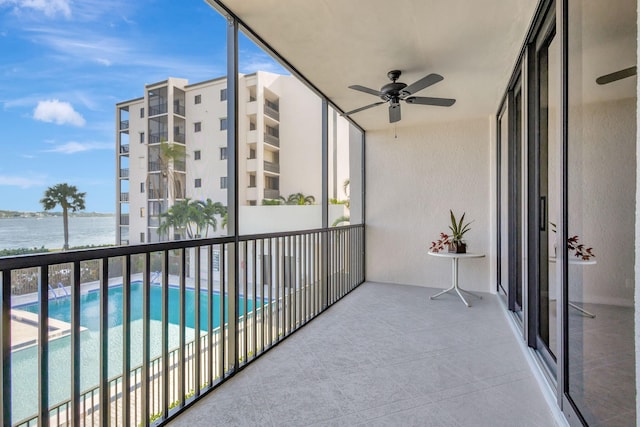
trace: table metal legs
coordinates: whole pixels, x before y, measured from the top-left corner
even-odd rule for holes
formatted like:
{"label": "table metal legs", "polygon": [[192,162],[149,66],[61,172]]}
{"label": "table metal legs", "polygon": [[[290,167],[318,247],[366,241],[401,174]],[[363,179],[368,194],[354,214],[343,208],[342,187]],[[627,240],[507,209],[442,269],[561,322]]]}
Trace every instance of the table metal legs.
{"label": "table metal legs", "polygon": [[482,296],[476,294],[466,290],[459,288],[458,283],[458,258],[452,258],[452,285],[451,287],[436,294],[430,297],[430,299],[434,299],[442,295],[451,291],[455,291],[463,302],[467,307],[471,307],[471,305],[464,297],[461,292],[477,298],[482,299]]}
{"label": "table metal legs", "polygon": [[584,309],[571,302],[568,302],[568,305],[573,308],[577,310],[587,317],[594,318],[596,317],[596,315],[587,311]]}

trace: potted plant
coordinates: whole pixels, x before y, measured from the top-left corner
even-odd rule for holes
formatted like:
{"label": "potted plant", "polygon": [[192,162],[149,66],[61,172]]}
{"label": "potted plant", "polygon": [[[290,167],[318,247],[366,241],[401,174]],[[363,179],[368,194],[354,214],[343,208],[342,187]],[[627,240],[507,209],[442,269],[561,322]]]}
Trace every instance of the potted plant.
{"label": "potted plant", "polygon": [[[573,253],[579,260],[588,261],[592,258],[596,258],[592,247],[587,247],[582,243],[579,242],[579,238],[578,234],[573,236],[568,238],[567,242],[568,250],[569,254]],[[556,234],[556,223],[550,222],[552,232]],[[556,255],[556,250],[555,237],[554,240],[554,258]]]}
{"label": "potted plant", "polygon": [[465,223],[464,220],[466,213],[463,213],[459,220],[457,220],[455,214],[450,210],[451,225],[448,226],[451,231],[451,235],[444,233],[440,233],[440,238],[436,241],[432,242],[430,249],[431,252],[439,252],[447,248],[450,253],[466,253],[466,243],[463,238],[465,233],[467,233],[470,229],[470,222]]}

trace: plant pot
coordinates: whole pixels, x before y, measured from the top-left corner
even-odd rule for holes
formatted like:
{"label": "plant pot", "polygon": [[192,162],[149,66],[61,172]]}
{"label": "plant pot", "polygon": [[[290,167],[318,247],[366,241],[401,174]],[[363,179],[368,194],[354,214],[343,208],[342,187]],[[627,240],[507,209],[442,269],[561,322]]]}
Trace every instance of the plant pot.
{"label": "plant pot", "polygon": [[460,243],[450,243],[448,246],[448,252],[451,253],[466,253],[466,243],[458,242]]}

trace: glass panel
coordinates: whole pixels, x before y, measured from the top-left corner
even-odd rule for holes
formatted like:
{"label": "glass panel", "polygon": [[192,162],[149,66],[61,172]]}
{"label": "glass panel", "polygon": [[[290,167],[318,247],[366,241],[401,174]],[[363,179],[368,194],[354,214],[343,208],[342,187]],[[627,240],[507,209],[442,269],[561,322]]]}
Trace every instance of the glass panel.
{"label": "glass panel", "polygon": [[555,254],[553,248],[553,234],[551,230],[550,223],[557,221],[558,195],[556,186],[557,150],[557,138],[558,90],[557,69],[558,43],[554,37],[541,46],[538,55],[538,78],[539,90],[538,95],[539,107],[538,140],[539,204],[540,213],[539,236],[540,245],[538,262],[539,268],[538,309],[538,336],[554,360],[557,353],[557,339],[556,327],[557,323],[556,306],[558,288],[555,282]]}
{"label": "glass panel", "polygon": [[499,139],[500,161],[500,234],[501,238],[500,243],[500,275],[499,290],[508,297],[509,287],[509,235],[508,231],[509,217],[509,191],[509,175],[508,171],[509,163],[509,158],[508,154],[509,144],[508,138],[509,134],[509,128],[508,124],[509,112],[508,105],[505,106],[499,118]]}
{"label": "glass panel", "polygon": [[570,238],[568,277],[568,380],[569,396],[589,425],[635,425],[636,417],[634,335],[634,269],[636,185],[636,76],[624,70],[636,65],[636,0],[617,0],[607,3],[570,0],[568,14],[569,48],[568,183],[568,234]]}
{"label": "glass panel", "polygon": [[513,265],[514,273],[512,277],[514,281],[515,294],[515,305],[514,310],[521,313],[523,305],[523,261],[524,233],[522,217],[522,212],[527,210],[523,208],[524,178],[524,171],[522,167],[524,154],[522,137],[523,133],[523,112],[522,103],[523,101],[520,83],[517,83],[514,95],[514,130],[513,141],[511,144],[511,167],[513,167],[513,179],[509,182],[513,190],[509,192],[514,198],[510,206],[511,218],[511,231],[513,235],[510,240],[513,247]]}
{"label": "glass panel", "polygon": [[261,48],[243,34],[239,34],[239,77],[238,158],[239,230],[241,234],[247,234],[319,228],[322,224],[322,100],[296,78],[285,70]]}

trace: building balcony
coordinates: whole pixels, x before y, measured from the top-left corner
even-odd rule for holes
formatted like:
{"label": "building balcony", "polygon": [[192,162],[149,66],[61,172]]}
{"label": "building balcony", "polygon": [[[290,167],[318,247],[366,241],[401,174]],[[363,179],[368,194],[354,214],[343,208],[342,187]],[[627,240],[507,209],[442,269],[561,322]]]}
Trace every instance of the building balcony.
{"label": "building balcony", "polygon": [[175,160],[173,163],[174,169],[175,171],[184,172],[186,171],[186,163],[185,161]]}
{"label": "building balcony", "polygon": [[246,139],[247,144],[253,144],[257,143],[257,130],[251,130],[247,132],[247,141]]}
{"label": "building balcony", "polygon": [[264,107],[264,114],[269,117],[277,121],[279,121],[279,111],[265,104]]}
{"label": "building balcony", "polygon": [[257,114],[258,107],[257,102],[255,98],[252,98],[246,105],[246,114],[249,115],[253,115]]}
{"label": "building balcony", "polygon": [[129,169],[127,168],[120,168],[119,173],[119,177],[122,178],[128,178],[129,176]]}
{"label": "building balcony", "polygon": [[149,144],[158,144],[164,141],[168,141],[168,132],[161,132],[157,133],[151,133],[149,136]]}
{"label": "building balcony", "polygon": [[149,107],[149,116],[154,116],[164,114],[166,114],[168,110],[167,105],[166,103],[158,105]]}
{"label": "building balcony", "polygon": [[160,217],[156,215],[152,216],[149,216],[148,221],[148,226],[151,227],[159,227],[160,225]]}
{"label": "building balcony", "polygon": [[160,161],[149,161],[148,164],[148,172],[157,172],[161,171],[161,165]]}
{"label": "building balcony", "polygon": [[277,189],[269,189],[265,188],[264,191],[264,198],[267,199],[278,199],[280,196],[280,191]]}
{"label": "building balcony", "polygon": [[184,144],[186,139],[185,134],[183,133],[175,133],[173,136],[173,141],[176,142]]}
{"label": "building balcony", "polygon": [[120,202],[129,202],[129,193],[127,192],[121,192],[120,195]]}
{"label": "building balcony", "polygon": [[304,328],[229,380],[217,391],[208,395],[178,416],[169,426],[199,425],[214,413],[219,414],[222,425],[240,425],[236,420],[252,420],[261,425],[332,425],[339,426],[362,425],[394,426],[413,425],[446,426],[520,426],[525,419],[531,426],[553,426],[557,424],[529,367],[517,340],[506,321],[496,295],[484,294],[483,304],[468,309],[454,299],[429,301],[428,296],[439,290],[423,287],[365,282]]}
{"label": "building balcony", "polygon": [[[509,326],[497,295],[486,294],[469,310],[453,295],[435,300],[427,298],[439,290],[424,287],[364,282],[363,257],[364,227],[360,225],[327,230],[256,236],[239,242],[238,253],[247,270],[261,272],[248,281],[239,280],[240,295],[253,295],[254,305],[228,295],[221,304],[218,294],[234,287],[222,272],[234,267],[228,253],[233,249],[233,237],[174,242],[123,248],[109,248],[56,254],[55,263],[65,270],[80,269],[80,277],[68,274],[58,279],[61,289],[38,289],[54,279],[52,269],[47,280],[39,280],[37,271],[48,264],[49,256],[35,255],[0,259],[3,280],[4,308],[13,314],[0,319],[3,329],[21,332],[2,336],[3,355],[11,355],[3,367],[8,392],[2,396],[4,407],[14,407],[10,425],[48,425],[54,416],[58,425],[96,425],[106,413],[111,424],[143,425],[152,417],[166,423],[167,415],[175,417],[169,425],[202,425],[215,413],[221,425],[237,425],[250,419],[261,425],[300,425],[314,423],[337,425],[402,425],[412,419],[419,425],[521,425],[522,419],[539,426],[557,425],[526,360],[524,346]],[[54,359],[63,350],[72,369],[44,377],[50,364],[29,368],[18,363],[24,342],[54,328],[65,328],[74,346],[54,345],[55,337],[39,341],[39,351]],[[76,301],[83,315],[121,316],[121,339],[113,339],[109,322],[87,322],[78,314],[66,322],[56,320],[54,299]],[[49,393],[55,393],[58,380],[74,385],[63,401],[48,402]],[[81,385],[79,373],[73,369],[82,362],[83,374],[95,369],[95,383]],[[127,374],[110,376],[106,368],[114,364],[125,367]],[[136,314],[118,303],[124,299],[137,308]],[[199,330],[198,339],[190,338],[185,329]],[[37,310],[47,310],[48,316],[37,322]],[[17,366],[23,382],[11,382]],[[175,331],[175,335],[153,335],[164,329]],[[134,261],[147,258],[151,268]],[[193,309],[186,319],[176,314]],[[31,399],[14,400],[25,392]],[[39,403],[49,409],[38,414]],[[121,277],[125,264],[130,275]],[[23,308],[30,303],[36,314]],[[192,267],[201,275],[188,274]],[[176,406],[166,414],[161,409]],[[18,300],[21,308],[10,308]],[[151,346],[159,338],[164,344]]]}
{"label": "building balcony", "polygon": [[120,145],[119,149],[119,153],[122,154],[129,154],[129,145],[127,144],[125,145]]}
{"label": "building balcony", "polygon": [[256,187],[248,187],[246,190],[246,198],[247,200],[256,201],[258,200],[258,192]]}
{"label": "building balcony", "polygon": [[[221,300],[218,295],[235,286],[224,273],[236,265],[228,254],[235,249],[233,238],[194,240],[43,255],[1,258],[3,311],[12,314],[0,318],[0,331],[15,331],[0,336],[1,350],[5,360],[1,371],[6,392],[0,398],[3,406],[14,410],[2,414],[5,425],[95,425],[102,421],[112,425],[145,425],[160,412],[160,422],[169,414],[162,411],[174,402],[186,402],[203,392],[219,387],[238,370],[300,328],[361,283],[364,277],[364,263],[356,254],[363,245],[364,226],[340,229],[330,229],[273,235],[261,235],[241,242],[237,248],[240,254],[247,254],[247,250],[258,250],[254,257],[243,256],[242,264],[254,271],[259,266],[261,274],[245,286],[254,287],[252,304],[230,294]],[[39,352],[49,357],[39,369],[36,362],[27,367],[20,364],[22,348],[37,340]],[[56,366],[56,375],[45,375],[54,367],[49,360],[68,361],[66,370]],[[171,330],[171,336],[165,335],[160,346],[153,345],[159,338],[154,331]],[[287,254],[294,240],[300,249],[297,260]],[[117,326],[99,320],[115,315],[122,321]],[[107,366],[121,366],[125,375],[109,373]],[[59,334],[66,335],[70,345],[56,345]],[[72,384],[70,393],[58,396],[63,384]],[[48,300],[66,299],[62,310]],[[194,315],[186,318],[173,315],[193,309]],[[81,274],[58,274],[61,269],[68,272],[77,269]],[[185,329],[200,331],[194,340]],[[324,256],[326,267],[321,269],[317,261]],[[47,283],[60,283],[56,289],[47,288]],[[91,380],[81,381],[80,370]],[[122,338],[114,339],[114,326]],[[58,268],[47,269],[53,260]],[[76,314],[69,317],[69,304]],[[119,301],[129,301],[134,310]],[[41,281],[38,271],[48,275]],[[194,277],[193,269],[203,273]],[[283,268],[283,275],[273,274]],[[147,264],[137,262],[147,258]]]}
{"label": "building balcony", "polygon": [[247,159],[247,161],[246,168],[247,172],[256,172],[257,170],[257,161],[254,157],[253,159]]}
{"label": "building balcony", "polygon": [[265,133],[264,136],[264,142],[275,147],[279,147],[280,146],[279,137]]}
{"label": "building balcony", "polygon": [[129,120],[124,120],[120,121],[120,128],[118,128],[122,131],[130,129],[129,128]]}
{"label": "building balcony", "polygon": [[151,189],[147,191],[147,195],[149,200],[160,200],[166,198],[166,192],[164,195],[162,191],[161,191],[157,189]]}
{"label": "building balcony", "polygon": [[174,109],[173,110],[174,114],[177,114],[184,117],[185,115],[185,106],[183,105],[174,105]]}
{"label": "building balcony", "polygon": [[264,171],[279,174],[280,172],[280,164],[267,161],[264,161]]}
{"label": "building balcony", "polygon": [[130,219],[129,214],[121,214],[120,216],[120,220],[119,225],[122,226],[127,226],[129,225],[129,221]]}

